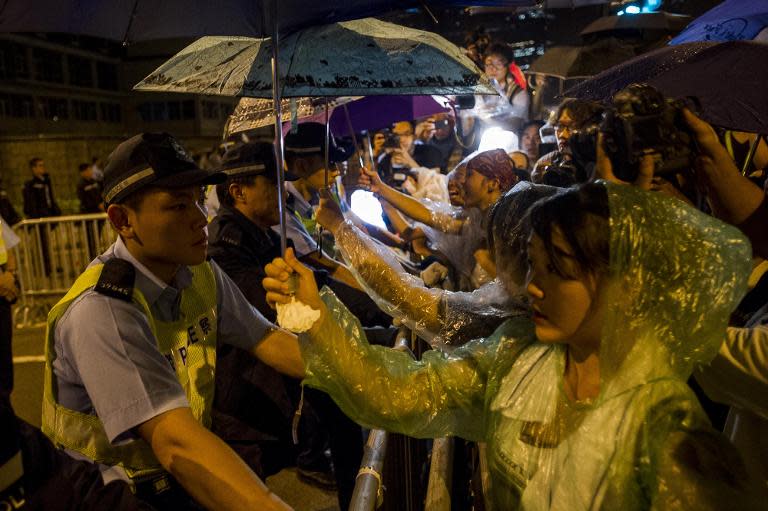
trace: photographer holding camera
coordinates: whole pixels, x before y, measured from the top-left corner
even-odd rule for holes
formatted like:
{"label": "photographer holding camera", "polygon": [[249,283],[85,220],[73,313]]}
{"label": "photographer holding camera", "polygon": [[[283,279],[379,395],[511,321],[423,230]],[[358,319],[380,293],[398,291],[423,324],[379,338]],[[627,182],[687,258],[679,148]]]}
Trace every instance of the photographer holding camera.
{"label": "photographer holding camera", "polygon": [[574,132],[599,122],[602,109],[600,105],[587,101],[576,99],[569,99],[562,102],[550,118],[550,122],[554,128],[558,146],[555,150],[541,156],[535,165],[531,175],[531,180],[536,183],[546,183],[544,174],[550,171],[572,178],[573,183],[586,181],[588,176],[579,172],[569,163],[572,159],[569,141]]}
{"label": "photographer holding camera", "polygon": [[385,136],[382,154],[379,159],[377,169],[384,182],[399,189],[407,179],[413,175],[412,171],[417,168],[440,169],[442,158],[440,151],[434,147],[423,143],[417,143],[413,125],[408,121],[401,121],[394,124],[392,128]]}
{"label": "photographer holding camera", "polygon": [[438,113],[416,124],[415,131],[417,141],[429,146],[433,147],[439,151],[441,156],[440,171],[445,174],[452,154],[456,146],[456,138],[454,135],[455,117],[449,113]]}

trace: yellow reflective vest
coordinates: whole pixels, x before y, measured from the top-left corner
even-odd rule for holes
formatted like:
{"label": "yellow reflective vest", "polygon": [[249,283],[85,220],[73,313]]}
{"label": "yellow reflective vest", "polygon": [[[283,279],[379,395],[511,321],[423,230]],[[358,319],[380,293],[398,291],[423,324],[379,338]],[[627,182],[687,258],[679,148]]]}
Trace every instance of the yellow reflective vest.
{"label": "yellow reflective vest", "polygon": [[[133,288],[132,301],[144,311],[157,341],[158,349],[175,369],[176,375],[185,391],[193,416],[206,428],[210,426],[215,380],[217,321],[216,285],[213,271],[207,262],[190,268],[193,276],[191,285],[182,291],[180,320],[165,323],[153,317],[148,304],[140,291]],[[42,430],[57,446],[78,452],[102,464],[123,467],[131,479],[157,473],[163,470],[148,443],[140,438],[120,445],[112,445],[108,440],[101,421],[97,416],[74,411],[61,406],[57,401],[53,362],[55,357],[54,334],[57,323],[69,306],[79,295],[96,286],[104,265],[95,265],[84,272],[76,281],[69,291],[50,311],[47,322],[42,420]]]}

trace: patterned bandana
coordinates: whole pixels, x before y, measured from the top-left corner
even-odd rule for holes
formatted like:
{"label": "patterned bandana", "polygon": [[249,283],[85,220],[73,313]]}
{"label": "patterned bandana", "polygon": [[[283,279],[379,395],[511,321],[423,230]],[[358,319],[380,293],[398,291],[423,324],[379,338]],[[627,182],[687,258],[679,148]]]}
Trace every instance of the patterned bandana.
{"label": "patterned bandana", "polygon": [[478,172],[486,178],[498,180],[502,194],[513,187],[517,183],[519,179],[514,171],[513,164],[507,153],[501,149],[495,149],[480,153],[471,159],[467,164],[467,169]]}

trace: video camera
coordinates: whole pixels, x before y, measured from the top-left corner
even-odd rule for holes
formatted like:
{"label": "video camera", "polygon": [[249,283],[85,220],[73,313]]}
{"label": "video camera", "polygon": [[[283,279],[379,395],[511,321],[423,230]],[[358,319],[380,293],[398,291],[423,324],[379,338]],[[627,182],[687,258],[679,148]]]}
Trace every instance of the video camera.
{"label": "video camera", "polygon": [[666,99],[656,88],[646,84],[633,84],[613,95],[612,106],[605,108],[600,122],[585,126],[573,133],[568,141],[574,164],[583,169],[591,169],[595,165],[598,132],[602,132],[605,152],[612,164],[614,173],[618,179],[631,182],[637,178],[641,160],[647,153],[655,153],[657,161],[654,175],[672,175],[691,168],[693,158],[697,151],[694,139],[683,117],[682,111],[687,105],[686,101]]}

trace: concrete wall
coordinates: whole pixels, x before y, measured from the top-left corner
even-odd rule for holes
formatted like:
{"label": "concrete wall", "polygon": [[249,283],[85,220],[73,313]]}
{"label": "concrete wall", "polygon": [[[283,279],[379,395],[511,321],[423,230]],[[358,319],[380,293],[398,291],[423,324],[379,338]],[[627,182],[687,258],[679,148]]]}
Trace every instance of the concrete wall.
{"label": "concrete wall", "polygon": [[[64,213],[78,213],[79,205],[76,194],[76,187],[79,180],[78,164],[88,162],[96,155],[105,161],[114,148],[125,139],[124,137],[106,136],[102,137],[74,138],[55,137],[36,138],[0,139],[0,174],[3,184],[19,214],[23,214],[21,190],[25,181],[31,178],[28,161],[35,156],[44,159],[53,184],[55,197]],[[196,137],[181,140],[182,145],[192,152],[212,147],[220,141],[217,137]]]}

